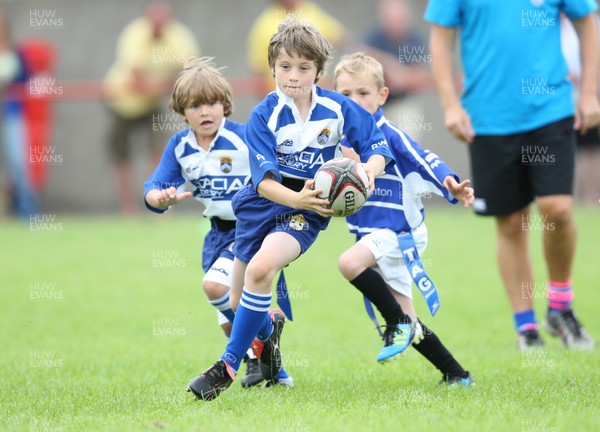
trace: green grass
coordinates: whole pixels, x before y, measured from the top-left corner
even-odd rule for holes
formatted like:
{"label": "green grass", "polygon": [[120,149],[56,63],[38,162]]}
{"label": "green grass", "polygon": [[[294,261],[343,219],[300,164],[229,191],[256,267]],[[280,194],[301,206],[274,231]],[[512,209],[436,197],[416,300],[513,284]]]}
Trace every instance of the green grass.
{"label": "green grass", "polygon": [[[113,218],[74,219],[60,216],[37,232],[28,223],[0,222],[3,287],[0,291],[2,336],[0,380],[0,430],[57,431],[125,431],[148,430],[197,431],[347,431],[352,430],[455,431],[589,431],[600,425],[600,352],[567,352],[558,341],[546,336],[547,348],[533,356],[516,351],[510,309],[495,266],[493,222],[457,208],[431,208],[427,217],[430,243],[423,259],[440,292],[442,307],[435,318],[431,318],[422,298],[415,291],[415,303],[421,316],[477,380],[474,389],[453,391],[437,386],[441,374],[412,349],[401,359],[383,367],[374,362],[381,345],[356,291],[337,274],[336,257],[353,242],[342,220],[335,220],[310,251],[286,270],[296,320],[286,325],[282,342],[286,365],[298,385],[292,389],[242,389],[238,382],[211,404],[197,401],[184,391],[187,381],[219,358],[225,344],[213,311],[202,294],[200,264],[201,236],[207,226],[188,216],[175,215],[125,220]],[[600,278],[598,241],[600,237],[599,210],[578,210],[579,238],[575,275],[577,312],[591,334],[600,337],[598,282]],[[533,231],[531,245],[536,273],[537,317],[543,318],[543,285],[545,277],[539,231]]]}

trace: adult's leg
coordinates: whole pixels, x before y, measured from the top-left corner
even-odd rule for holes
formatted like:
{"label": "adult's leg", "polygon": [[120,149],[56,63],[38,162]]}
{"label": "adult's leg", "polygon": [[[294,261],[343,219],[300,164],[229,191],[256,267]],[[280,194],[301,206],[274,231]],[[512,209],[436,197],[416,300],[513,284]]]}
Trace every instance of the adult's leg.
{"label": "adult's leg", "polygon": [[533,274],[528,245],[528,225],[530,218],[530,209],[527,207],[506,216],[496,216],[497,238],[497,261],[503,284],[513,312],[517,313],[532,309],[533,305]]}
{"label": "adult's leg", "polygon": [[135,204],[134,191],[132,177],[132,169],[129,157],[130,151],[130,133],[135,124],[135,120],[127,120],[113,113],[112,123],[109,139],[109,144],[113,166],[113,175],[119,207],[122,214],[134,214],[138,210]]}
{"label": "adult's leg", "polygon": [[576,238],[576,227],[573,213],[572,202],[572,197],[568,195],[550,195],[552,196],[539,197],[536,199],[543,222],[543,229],[544,255],[547,266],[548,276],[551,281],[560,282],[566,282],[570,280],[575,252]]}

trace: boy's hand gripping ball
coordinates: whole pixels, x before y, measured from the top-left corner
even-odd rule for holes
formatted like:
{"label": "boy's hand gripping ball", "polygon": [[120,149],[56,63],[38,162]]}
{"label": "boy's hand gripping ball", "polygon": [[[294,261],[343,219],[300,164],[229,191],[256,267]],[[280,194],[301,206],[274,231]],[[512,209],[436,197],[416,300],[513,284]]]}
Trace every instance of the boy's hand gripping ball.
{"label": "boy's hand gripping ball", "polygon": [[347,158],[339,158],[327,162],[320,167],[316,173],[314,179],[314,188],[322,190],[321,198],[330,200],[330,208],[336,212],[331,216],[338,217],[343,217],[351,215],[355,213],[363,206],[367,199],[369,183],[368,177],[362,165],[353,159]]}

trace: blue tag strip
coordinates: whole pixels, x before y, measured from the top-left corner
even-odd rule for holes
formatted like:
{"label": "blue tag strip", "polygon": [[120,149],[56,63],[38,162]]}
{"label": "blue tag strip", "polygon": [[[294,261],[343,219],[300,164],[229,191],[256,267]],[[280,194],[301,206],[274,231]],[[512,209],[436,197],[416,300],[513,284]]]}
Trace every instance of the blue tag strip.
{"label": "blue tag strip", "polygon": [[432,316],[434,316],[439,308],[440,304],[438,293],[434,283],[430,280],[425,271],[421,261],[411,233],[403,233],[398,235],[398,242],[404,258],[405,263],[414,282],[426,301],[429,309]]}
{"label": "blue tag strip", "polygon": [[363,297],[365,308],[369,317],[375,325],[376,328],[379,333],[380,337],[383,337],[383,333],[380,328],[375,312],[371,303],[369,299],[365,296],[363,296]]}
{"label": "blue tag strip", "polygon": [[291,304],[288,291],[283,269],[280,271],[280,275],[276,287],[277,298],[277,302],[279,306],[286,316],[288,320],[292,321],[293,320]]}

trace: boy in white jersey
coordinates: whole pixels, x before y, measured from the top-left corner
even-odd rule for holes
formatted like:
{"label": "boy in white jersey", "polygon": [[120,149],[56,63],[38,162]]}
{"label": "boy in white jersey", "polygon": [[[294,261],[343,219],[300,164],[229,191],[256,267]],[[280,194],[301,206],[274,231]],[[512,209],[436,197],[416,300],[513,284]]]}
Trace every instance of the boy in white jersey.
{"label": "boy in white jersey", "polygon": [[[211,228],[204,240],[202,255],[202,266],[204,271],[203,288],[210,303],[217,309],[218,321],[226,335],[230,335],[234,315],[229,299],[233,261],[232,247],[234,240],[236,222],[231,203],[232,196],[243,187],[250,172],[247,147],[244,141],[245,125],[233,122],[227,118],[232,112],[233,106],[230,85],[208,58],[195,58],[187,61],[174,86],[170,103],[170,109],[182,116],[190,127],[175,134],[167,144],[159,164],[145,184],[145,202],[148,209],[157,213],[163,213],[171,206],[193,196],[204,205],[204,216],[210,218]],[[258,366],[258,360],[249,349],[247,360],[247,373],[242,382],[243,387],[250,387],[263,381]],[[285,385],[293,385],[293,379],[282,369],[278,381]],[[193,192],[184,191],[187,182],[193,186]]]}
{"label": "boy in white jersey", "polygon": [[[402,338],[397,329],[402,310],[416,321],[417,317],[413,306],[411,289],[413,280],[410,273],[426,277],[421,266],[414,271],[427,244],[427,231],[423,222],[424,214],[420,196],[432,193],[442,195],[453,204],[462,199],[467,208],[474,200],[473,188],[468,187],[469,179],[460,183],[457,175],[433,153],[423,149],[384,117],[380,107],[385,103],[388,93],[381,64],[373,58],[362,53],[343,56],[334,71],[334,83],[336,91],[354,100],[373,115],[385,136],[396,161],[395,167],[386,167],[385,174],[375,179],[375,190],[361,210],[347,219],[350,231],[357,235],[357,243],[342,254],[338,262],[339,269],[343,276],[377,307],[386,322],[386,328],[383,334],[384,346],[377,359],[381,364],[395,358],[401,351],[397,349],[398,340]],[[469,386],[472,382],[470,374],[461,367],[432,331],[419,321],[423,334],[414,339],[413,346],[443,373],[443,382],[452,386]],[[433,315],[438,309],[437,291],[428,279],[422,279],[419,286],[428,300]],[[371,319],[377,320],[371,311]]]}
{"label": "boy in white jersey", "polygon": [[[251,112],[246,131],[246,142],[250,150],[251,183],[234,196],[233,206],[237,219],[233,290],[243,287],[230,340],[219,361],[189,383],[190,390],[200,399],[213,400],[232,383],[243,355],[256,337],[260,349],[261,371],[265,379],[275,376],[281,365],[280,337],[285,318],[281,313],[273,314],[273,327],[267,327],[271,320],[268,313],[272,298],[271,287],[275,274],[309,248],[321,230],[326,228],[333,211],[325,208],[329,201],[317,197],[322,191],[312,189],[314,173],[323,163],[341,155],[340,142],[344,136],[359,155],[372,185],[375,178],[392,158],[386,141],[371,115],[354,102],[340,94],[315,86],[323,71],[331,49],[329,43],[318,30],[289,16],[281,24],[269,43],[268,59],[278,87]],[[414,333],[414,324],[408,327],[409,333]]]}

